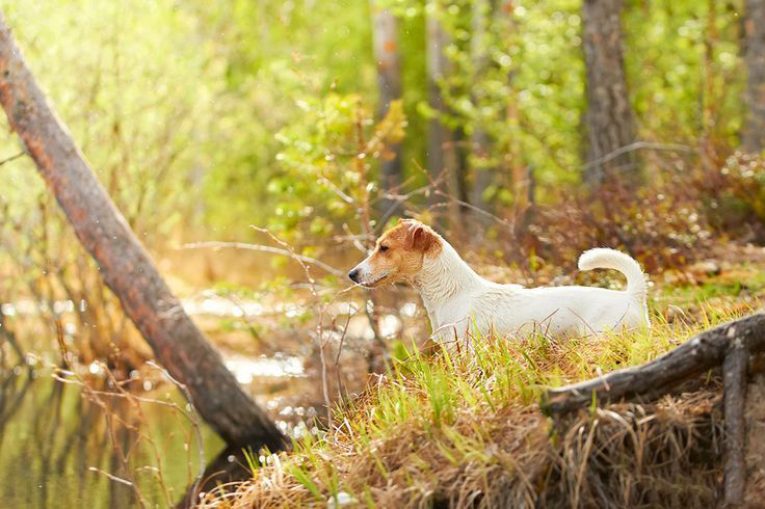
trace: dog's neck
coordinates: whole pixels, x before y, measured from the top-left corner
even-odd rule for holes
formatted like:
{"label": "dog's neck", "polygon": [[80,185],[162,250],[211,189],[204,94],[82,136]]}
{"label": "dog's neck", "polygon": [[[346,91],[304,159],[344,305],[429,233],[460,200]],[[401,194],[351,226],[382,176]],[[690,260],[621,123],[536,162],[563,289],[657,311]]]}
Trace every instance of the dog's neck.
{"label": "dog's neck", "polygon": [[473,289],[482,286],[486,281],[481,277],[463,260],[452,246],[441,237],[442,248],[437,256],[432,258],[425,257],[422,268],[414,278],[412,284],[419,292],[434,328],[441,326],[438,319],[439,311],[442,308],[458,295],[463,295]]}

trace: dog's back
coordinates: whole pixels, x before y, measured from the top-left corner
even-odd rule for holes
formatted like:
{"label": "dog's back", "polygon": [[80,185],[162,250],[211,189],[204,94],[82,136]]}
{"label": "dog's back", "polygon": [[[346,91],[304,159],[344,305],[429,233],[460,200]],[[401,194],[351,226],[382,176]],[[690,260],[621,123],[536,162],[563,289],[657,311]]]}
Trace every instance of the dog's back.
{"label": "dog's back", "polygon": [[525,288],[514,285],[504,285],[490,284],[482,291],[473,296],[469,314],[474,317],[475,326],[482,331],[492,329],[500,334],[523,335],[532,332],[554,335],[571,334],[590,335],[609,330],[641,328],[649,325],[646,301],[647,285],[645,276],[637,261],[625,254],[608,248],[596,248],[581,254],[579,265],[580,270],[591,270],[599,268],[617,270],[627,277],[627,288],[622,291],[594,287],[572,286]]}

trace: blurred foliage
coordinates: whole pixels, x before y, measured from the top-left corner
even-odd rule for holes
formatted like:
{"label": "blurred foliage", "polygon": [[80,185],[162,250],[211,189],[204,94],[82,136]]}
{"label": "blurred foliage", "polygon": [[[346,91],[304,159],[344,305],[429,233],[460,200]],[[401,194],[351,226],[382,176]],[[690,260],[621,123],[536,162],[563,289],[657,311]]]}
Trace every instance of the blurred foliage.
{"label": "blurred foliage", "polygon": [[400,101],[393,102],[385,118],[376,125],[358,97],[329,94],[325,99],[301,102],[305,116],[296,123],[280,131],[277,136],[284,148],[275,156],[282,169],[268,184],[268,193],[281,198],[271,219],[270,226],[277,231],[309,238],[299,238],[304,242],[336,233],[335,225],[348,218],[367,215],[367,221],[371,221],[371,203],[379,194],[379,186],[371,177],[370,165],[377,160],[392,157],[389,147],[403,139],[406,123]]}
{"label": "blurred foliage", "polygon": [[742,97],[744,81],[740,46],[743,3],[738,1],[706,2],[659,0],[634,0],[628,4],[623,22],[626,38],[626,62],[634,106],[640,121],[640,137],[646,139],[692,143],[703,140],[730,147],[738,144],[737,136],[744,115]]}
{"label": "blurred foliage", "polygon": [[[284,170],[285,137],[294,139],[320,103],[324,116],[354,116],[347,104],[374,111],[375,71],[371,47],[371,15],[368,2],[303,0],[248,2],[244,0],[168,2],[137,0],[105,4],[89,0],[43,0],[36,2],[0,2],[40,82],[131,223],[148,236],[163,238],[170,232],[207,237],[212,232],[241,239],[252,235],[243,224],[273,222],[273,209],[304,197],[299,190],[309,188],[316,176],[303,172],[304,182],[285,183],[289,176],[299,179],[301,174]],[[577,185],[580,177],[582,146],[580,120],[584,107],[584,68],[580,45],[580,0],[488,2],[486,33],[474,44],[472,1],[456,0],[439,11],[452,40],[446,50],[453,70],[441,84],[451,110],[445,122],[469,135],[481,128],[492,140],[490,159],[471,164],[496,169],[489,196],[505,205],[513,204],[513,168],[532,167],[538,183],[537,195],[542,202],[557,200],[557,188]],[[742,118],[742,66],[738,51],[741,2],[682,2],[635,0],[626,3],[624,15],[626,62],[642,139],[693,144],[702,139],[714,147],[722,162],[732,150]],[[427,106],[425,81],[426,2],[419,0],[386,0],[379,3],[392,9],[399,21],[399,47],[403,63],[403,112],[407,120],[403,162],[412,186],[423,184],[425,121],[432,113]],[[24,161],[6,172],[19,184],[6,191],[16,197],[13,188],[40,187]],[[326,151],[312,135],[305,131],[306,142]],[[313,232],[327,231],[318,218]],[[478,63],[476,53],[486,56],[486,62]]]}
{"label": "blurred foliage", "polygon": [[765,160],[760,156],[736,152],[727,158],[724,165],[706,183],[706,207],[711,211],[710,215],[717,230],[729,232],[730,236],[740,236],[759,243],[765,242]]}
{"label": "blurred foliage", "polygon": [[[265,223],[288,185],[270,185],[273,177],[283,181],[278,153],[284,132],[304,120],[308,108],[332,94],[355,96],[370,110],[375,97],[374,62],[371,53],[371,16],[367,2],[302,0],[298,1],[153,2],[142,0],[106,4],[85,0],[43,0],[36,2],[2,2],[2,7],[42,84],[125,213],[139,223],[141,217],[162,217],[169,228],[182,217],[188,226],[189,214],[203,225],[246,237],[241,221]],[[457,0],[440,11],[452,42],[446,50],[454,69],[442,85],[453,114],[445,121],[469,134],[481,127],[494,140],[491,166],[505,171],[510,164],[535,167],[541,199],[550,196],[549,187],[578,183],[581,152],[580,119],[584,106],[584,72],[580,46],[580,0],[493,2],[479,51],[488,56],[488,65],[477,65],[471,29],[472,1]],[[741,63],[738,57],[739,5],[735,2],[682,2],[634,0],[626,4],[624,20],[630,86],[644,139],[691,142],[704,135],[732,144],[741,121]],[[404,111],[409,121],[405,142],[407,174],[423,182],[413,163],[424,162],[425,96],[425,3],[420,0],[390,0],[380,3],[398,14],[403,61]],[[513,195],[497,191],[510,187],[508,171],[498,173],[492,195],[510,202]],[[336,106],[343,115],[344,101],[335,101],[323,110]]]}

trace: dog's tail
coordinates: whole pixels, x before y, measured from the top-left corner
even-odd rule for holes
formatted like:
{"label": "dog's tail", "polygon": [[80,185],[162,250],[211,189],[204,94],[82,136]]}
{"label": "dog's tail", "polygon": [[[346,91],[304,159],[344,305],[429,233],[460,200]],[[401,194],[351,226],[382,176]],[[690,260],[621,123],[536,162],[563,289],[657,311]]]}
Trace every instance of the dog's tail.
{"label": "dog's tail", "polygon": [[624,274],[627,280],[627,287],[626,291],[641,301],[645,301],[647,293],[647,284],[646,277],[637,261],[628,255],[619,251],[608,248],[595,248],[584,252],[580,257],[578,263],[579,270],[590,270],[599,268],[616,270]]}

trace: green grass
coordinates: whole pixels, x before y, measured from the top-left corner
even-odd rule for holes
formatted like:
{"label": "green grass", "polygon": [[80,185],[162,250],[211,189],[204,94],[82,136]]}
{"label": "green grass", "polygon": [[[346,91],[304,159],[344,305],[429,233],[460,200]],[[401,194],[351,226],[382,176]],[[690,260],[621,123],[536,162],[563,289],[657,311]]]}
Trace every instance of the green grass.
{"label": "green grass", "polygon": [[[262,468],[252,481],[241,486],[235,499],[209,499],[209,504],[236,507],[326,505],[329,499],[349,498],[359,505],[372,507],[403,506],[429,506],[441,499],[458,506],[471,506],[475,500],[514,500],[518,503],[533,502],[533,469],[545,464],[541,454],[562,439],[576,442],[576,437],[558,436],[536,405],[545,388],[562,385],[628,366],[644,363],[671,349],[701,330],[750,312],[732,299],[727,305],[698,306],[693,315],[668,323],[656,309],[651,329],[627,334],[610,334],[598,339],[582,338],[555,341],[539,336],[517,341],[491,337],[474,338],[472,351],[459,353],[444,351],[425,354],[412,345],[396,344],[391,368],[384,378],[371,384],[365,396],[335,411],[336,428],[316,437],[307,437],[294,443],[294,452],[274,464]],[[702,288],[698,295],[736,294],[736,288],[719,284]],[[681,301],[685,290],[670,290],[666,295]]]}
{"label": "green grass", "polygon": [[697,304],[709,303],[709,301],[739,299],[743,297],[758,297],[765,294],[765,272],[759,267],[748,264],[741,264],[734,269],[704,281],[700,284],[683,283],[664,288],[660,296],[661,302],[668,302],[681,307]]}

